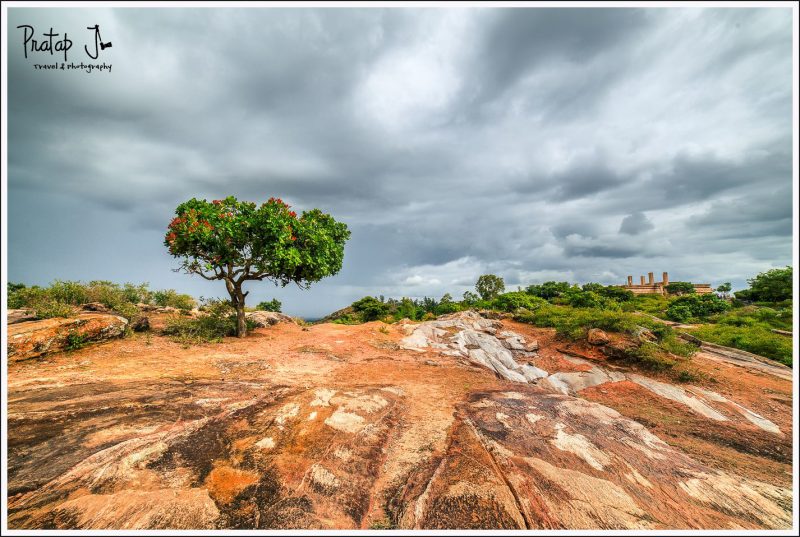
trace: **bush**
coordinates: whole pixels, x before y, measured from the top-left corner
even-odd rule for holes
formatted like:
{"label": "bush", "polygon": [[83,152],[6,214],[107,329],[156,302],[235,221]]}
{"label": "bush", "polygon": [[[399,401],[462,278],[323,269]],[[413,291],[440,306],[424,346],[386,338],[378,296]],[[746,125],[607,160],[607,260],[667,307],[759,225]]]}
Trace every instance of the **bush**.
{"label": "bush", "polygon": [[[235,310],[229,301],[212,299],[204,307],[206,314],[197,317],[175,316],[167,321],[163,333],[182,343],[187,344],[209,342],[221,342],[224,337],[236,335],[237,323]],[[255,328],[255,324],[247,320],[248,330]]]}
{"label": "bush", "polygon": [[632,333],[637,326],[648,322],[637,315],[623,312],[590,308],[574,308],[566,306],[552,305],[543,305],[534,311],[514,316],[517,320],[538,326],[555,328],[558,335],[574,340],[584,338],[590,328],[599,328],[607,331]]}
{"label": "bush", "polygon": [[270,301],[263,301],[259,303],[256,307],[257,310],[273,312],[281,312],[282,304],[278,299],[274,298]]}
{"label": "bush", "polygon": [[49,287],[27,287],[23,284],[9,284],[8,308],[33,308],[38,318],[65,317],[74,313],[74,307],[93,302],[100,303],[111,310],[131,320],[135,319],[139,312],[135,305],[140,302],[151,304],[157,294],[162,305],[168,305],[186,310],[194,308],[194,299],[188,295],[182,295],[172,290],[152,292],[148,289],[148,284],[144,283],[137,285],[127,283],[122,286],[109,281],[97,280],[87,282],[55,280]]}
{"label": "bush", "polygon": [[583,308],[594,308],[614,310],[619,310],[620,306],[615,300],[608,298],[594,291],[590,291],[580,290],[576,288],[572,288],[563,294],[562,297],[569,306]]}
{"label": "bush", "polygon": [[357,301],[352,304],[353,309],[360,315],[361,319],[365,322],[377,320],[386,316],[389,312],[389,306],[385,303],[371,296],[367,296]]}
{"label": "bush", "polygon": [[177,293],[174,289],[168,289],[153,292],[153,300],[156,305],[163,307],[172,307],[183,310],[191,310],[196,306],[196,302],[190,295]]}
{"label": "bush", "polygon": [[772,332],[769,327],[757,323],[741,326],[720,323],[704,325],[689,332],[702,340],[721,345],[736,348],[778,361],[792,367],[792,339]]}
{"label": "bush", "polygon": [[[666,311],[667,318],[678,322],[684,322],[694,319],[705,319],[711,315],[724,312],[731,307],[728,303],[714,294],[707,294],[701,295],[691,294],[681,296],[672,301]],[[690,312],[689,318],[686,317],[687,312]]]}
{"label": "bush", "polygon": [[559,297],[573,287],[567,282],[561,282],[549,281],[538,285],[531,285],[526,288],[526,292],[532,295],[548,300]]}
{"label": "bush", "polygon": [[516,291],[502,294],[495,298],[492,303],[492,308],[508,312],[513,312],[520,308],[531,310],[537,309],[547,302],[540,298],[532,296],[525,292]]}
{"label": "bush", "polygon": [[792,267],[788,266],[782,269],[773,269],[759,274],[753,278],[748,280],[750,288],[745,290],[734,293],[737,299],[758,302],[778,302],[792,299],[793,290],[792,277]]}
{"label": "bush", "polygon": [[644,295],[635,295],[631,301],[621,304],[624,311],[641,311],[657,317],[664,317],[669,304],[669,300],[665,296],[657,294],[648,294]]}
{"label": "bush", "polygon": [[686,282],[673,282],[666,285],[666,290],[669,294],[676,295],[691,294],[695,294],[696,291],[692,283]]}

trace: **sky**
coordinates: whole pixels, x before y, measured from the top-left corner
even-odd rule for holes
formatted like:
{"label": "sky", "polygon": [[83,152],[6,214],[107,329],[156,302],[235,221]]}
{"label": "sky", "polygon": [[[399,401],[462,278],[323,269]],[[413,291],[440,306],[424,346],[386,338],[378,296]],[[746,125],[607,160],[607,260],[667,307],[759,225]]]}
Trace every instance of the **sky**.
{"label": "sky", "polygon": [[[694,7],[665,9],[243,9],[47,9],[9,8],[8,65],[8,280],[43,285],[55,279],[131,281],[206,297],[226,295],[223,284],[173,271],[179,265],[162,244],[176,205],[193,197],[215,199],[230,195],[259,203],[278,196],[300,211],[317,207],[350,226],[342,271],[305,290],[259,282],[250,283],[250,303],[278,297],[286,313],[319,318],[365,295],[459,297],[485,272],[503,276],[507,289],[550,280],[623,284],[627,276],[668,271],[671,279],[745,288],[747,277],[792,263],[792,12],[789,8],[703,9]],[[62,52],[25,52],[21,25],[32,25],[37,41],[50,29],[73,40],[67,61],[111,64],[111,71],[35,70],[34,64],[56,63]],[[89,60],[82,45],[94,51],[93,25],[112,46]]]}

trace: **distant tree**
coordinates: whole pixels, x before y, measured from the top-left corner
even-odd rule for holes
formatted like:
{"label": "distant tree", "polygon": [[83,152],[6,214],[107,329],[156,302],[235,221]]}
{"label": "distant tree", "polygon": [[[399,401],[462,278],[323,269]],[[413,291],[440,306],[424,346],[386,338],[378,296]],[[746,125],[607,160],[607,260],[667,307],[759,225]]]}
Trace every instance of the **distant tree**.
{"label": "distant tree", "polygon": [[449,293],[445,293],[441,298],[439,302],[439,304],[443,304],[452,303],[453,300],[451,295]]}
{"label": "distant tree", "polygon": [[782,269],[773,269],[759,274],[755,277],[748,280],[751,288],[734,293],[737,299],[760,302],[780,302],[785,300],[792,299],[793,290],[792,277],[792,267],[788,266]]}
{"label": "distant tree", "polygon": [[730,282],[725,282],[717,287],[716,290],[719,293],[725,298],[728,298],[729,294],[732,289],[732,286]]}
{"label": "distant tree", "polygon": [[278,299],[274,298],[269,301],[263,301],[259,303],[256,307],[257,310],[275,312],[281,312],[282,304]]}
{"label": "distant tree", "polygon": [[476,290],[482,299],[488,301],[492,300],[505,290],[505,285],[503,280],[501,277],[491,274],[480,275],[475,286]]}
{"label": "distant tree", "polygon": [[208,280],[220,280],[224,282],[237,316],[237,336],[246,336],[245,299],[248,294],[242,288],[246,282],[268,280],[283,286],[293,283],[304,289],[325,277],[337,274],[341,268],[344,254],[344,245],[350,235],[346,225],[335,221],[331,216],[316,209],[304,212],[300,217],[281,200],[273,198],[259,205],[229,197],[223,200],[208,201],[192,199],[176,207],[176,216],[169,225],[163,243],[174,257],[182,259],[180,269]]}
{"label": "distant tree", "polygon": [[528,286],[525,291],[532,295],[549,300],[560,296],[570,290],[573,287],[567,282],[562,282],[548,281],[541,284]]}
{"label": "distant tree", "polygon": [[370,321],[377,320],[387,315],[389,311],[389,305],[371,296],[367,296],[353,303],[352,306],[355,311],[359,313],[364,321]]}
{"label": "distant tree", "polygon": [[666,286],[667,293],[675,295],[692,294],[696,292],[694,286],[689,282],[682,282],[679,281],[670,283]]}
{"label": "distant tree", "polygon": [[463,301],[467,306],[473,305],[479,300],[479,296],[471,291],[465,291],[462,296]]}

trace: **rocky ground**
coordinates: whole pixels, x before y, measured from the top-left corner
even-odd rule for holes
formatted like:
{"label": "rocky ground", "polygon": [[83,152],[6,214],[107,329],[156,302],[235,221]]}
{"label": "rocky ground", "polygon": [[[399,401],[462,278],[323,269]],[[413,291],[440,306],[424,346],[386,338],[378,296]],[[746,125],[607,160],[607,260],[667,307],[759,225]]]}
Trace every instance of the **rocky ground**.
{"label": "rocky ground", "polygon": [[703,350],[692,359],[701,380],[687,385],[608,361],[598,346],[560,342],[550,330],[463,313],[424,323],[301,326],[282,320],[243,339],[188,348],[156,334],[141,333],[78,350],[10,361],[8,375],[9,527],[16,528],[150,529],[283,528],[710,528],[791,528],[792,388],[790,369],[766,368]]}

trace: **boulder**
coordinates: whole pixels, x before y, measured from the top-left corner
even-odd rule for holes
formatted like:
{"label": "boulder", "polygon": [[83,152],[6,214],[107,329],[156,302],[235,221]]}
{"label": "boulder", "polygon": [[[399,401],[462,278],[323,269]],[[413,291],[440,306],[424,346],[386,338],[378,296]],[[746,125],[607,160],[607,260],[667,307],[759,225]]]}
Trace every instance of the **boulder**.
{"label": "boulder", "polygon": [[281,322],[294,323],[293,318],[285,314],[277,312],[262,311],[246,312],[246,318],[255,324],[255,326],[260,328],[272,326]]}
{"label": "boulder", "polygon": [[145,316],[139,317],[131,323],[131,329],[136,332],[142,332],[147,331],[151,329],[151,324],[150,326],[149,318]]}
{"label": "boulder", "polygon": [[602,330],[597,328],[593,328],[588,331],[587,338],[589,343],[593,345],[605,345],[609,342],[609,338],[607,334]]}
{"label": "boulder", "polygon": [[81,305],[81,309],[85,311],[99,312],[106,313],[110,311],[108,307],[101,303],[97,302],[92,302]]}
{"label": "boulder", "polygon": [[532,340],[525,344],[525,349],[523,349],[527,352],[533,352],[538,351],[539,347],[538,341],[536,340]]}
{"label": "boulder", "polygon": [[53,318],[10,325],[8,329],[8,355],[9,361],[18,361],[37,357],[47,353],[58,352],[65,350],[69,343],[71,338],[77,336],[84,342],[97,342],[119,337],[123,335],[128,322],[125,318],[116,315],[101,313],[83,313],[71,318]]}
{"label": "boulder", "polygon": [[648,342],[653,342],[657,340],[656,336],[647,328],[641,326],[637,326],[633,333],[636,338],[641,342],[650,341]]}
{"label": "boulder", "polygon": [[22,309],[9,309],[7,312],[7,324],[12,324],[36,320],[36,316],[34,310]]}

